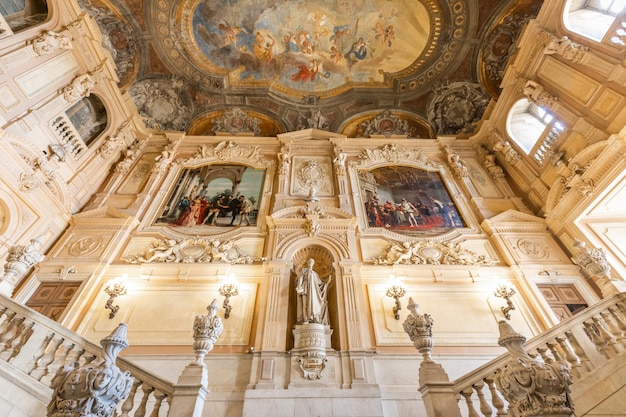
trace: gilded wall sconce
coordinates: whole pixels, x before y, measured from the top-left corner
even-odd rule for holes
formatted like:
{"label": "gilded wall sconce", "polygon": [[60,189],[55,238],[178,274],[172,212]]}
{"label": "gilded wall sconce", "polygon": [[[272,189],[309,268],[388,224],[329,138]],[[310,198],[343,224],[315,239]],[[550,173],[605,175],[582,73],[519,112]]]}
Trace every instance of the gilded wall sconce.
{"label": "gilded wall sconce", "polygon": [[104,308],[110,310],[109,319],[113,319],[120,308],[119,305],[113,305],[116,297],[125,295],[127,293],[127,289],[125,283],[126,275],[121,276],[123,277],[118,277],[109,281],[104,288],[104,292],[109,296]]}
{"label": "gilded wall sconce", "polygon": [[395,299],[395,304],[393,308],[393,313],[396,320],[400,320],[400,316],[399,312],[402,308],[401,304],[399,299],[405,295],[406,291],[403,284],[400,279],[394,276],[390,276],[388,283],[386,292],[386,296],[390,297]]}
{"label": "gilded wall sconce", "polygon": [[509,285],[505,283],[500,283],[493,294],[497,297],[502,298],[507,302],[507,307],[500,307],[506,319],[509,320],[511,319],[510,311],[515,310],[515,307],[512,302],[511,298],[516,292],[514,288]]}
{"label": "gilded wall sconce", "polygon": [[232,307],[229,302],[230,298],[238,295],[238,285],[234,275],[230,274],[224,278],[223,282],[219,289],[219,294],[225,297],[224,301],[222,305],[225,310],[224,316],[225,320],[229,318]]}

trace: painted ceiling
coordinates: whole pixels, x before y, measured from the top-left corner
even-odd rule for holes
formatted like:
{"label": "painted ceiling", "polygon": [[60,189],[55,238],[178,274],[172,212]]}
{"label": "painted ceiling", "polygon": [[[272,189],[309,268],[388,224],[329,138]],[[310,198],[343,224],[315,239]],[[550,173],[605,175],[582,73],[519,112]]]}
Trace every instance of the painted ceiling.
{"label": "painted ceiling", "polygon": [[104,34],[104,44],[117,64],[120,88],[129,93],[149,127],[207,135],[249,134],[267,136],[304,128],[317,128],[345,134],[349,136],[430,138],[440,134],[460,134],[473,132],[491,99],[497,99],[504,69],[524,24],[535,15],[541,4],[540,0],[254,0],[79,0],[80,4],[98,23]]}

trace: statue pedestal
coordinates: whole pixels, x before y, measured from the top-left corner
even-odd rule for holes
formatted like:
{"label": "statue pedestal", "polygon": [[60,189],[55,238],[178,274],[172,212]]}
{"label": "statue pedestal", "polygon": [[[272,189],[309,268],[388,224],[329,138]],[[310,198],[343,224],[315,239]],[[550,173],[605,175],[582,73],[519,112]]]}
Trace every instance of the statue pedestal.
{"label": "statue pedestal", "polygon": [[289,387],[308,386],[313,383],[324,385],[334,385],[335,365],[333,356],[330,360],[326,356],[328,351],[332,352],[331,343],[331,337],[333,330],[327,325],[315,323],[296,325],[293,330],[294,338],[294,348],[291,352],[291,375]]}

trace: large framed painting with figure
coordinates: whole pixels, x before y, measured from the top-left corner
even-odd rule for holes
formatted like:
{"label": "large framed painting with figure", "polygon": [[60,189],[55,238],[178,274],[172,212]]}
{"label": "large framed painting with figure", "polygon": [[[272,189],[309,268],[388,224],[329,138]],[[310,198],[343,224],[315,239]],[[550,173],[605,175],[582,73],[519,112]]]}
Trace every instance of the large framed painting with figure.
{"label": "large framed painting with figure", "polygon": [[196,168],[183,169],[172,191],[160,216],[156,219],[156,224],[165,224],[182,232],[196,234],[218,233],[223,232],[225,228],[256,226],[259,207],[266,173],[264,169],[256,169],[243,165],[207,165]]}
{"label": "large framed painting with figure", "polygon": [[358,170],[358,180],[366,218],[367,226],[373,228],[381,228],[395,232],[415,236],[430,236],[442,234],[456,228],[464,228],[466,224],[449,193],[439,173],[407,166],[387,166],[368,170]]}

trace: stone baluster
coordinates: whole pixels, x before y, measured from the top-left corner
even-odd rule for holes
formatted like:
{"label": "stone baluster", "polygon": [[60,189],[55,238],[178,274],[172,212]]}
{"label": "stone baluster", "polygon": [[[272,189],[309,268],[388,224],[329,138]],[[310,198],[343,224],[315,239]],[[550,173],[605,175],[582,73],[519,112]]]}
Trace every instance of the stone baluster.
{"label": "stone baluster", "polygon": [[581,369],[581,362],[579,358],[572,349],[567,339],[562,337],[557,337],[556,340],[559,345],[563,351],[565,356],[565,359],[569,364],[575,377],[580,378],[582,374]]}
{"label": "stone baluster", "polygon": [[73,353],[70,358],[67,359],[68,363],[77,362],[81,362],[81,360],[86,351],[84,348],[77,348],[79,349],[73,351]]}
{"label": "stone baluster", "polygon": [[578,341],[571,331],[566,331],[564,333],[568,341],[572,347],[575,355],[579,358],[581,364],[585,372],[591,371],[592,367],[591,363],[589,359],[584,351],[581,347]]}
{"label": "stone baluster", "polygon": [[56,356],[56,353],[60,345],[64,342],[64,338],[62,337],[52,341],[45,354],[37,361],[36,366],[41,372],[39,376],[35,379],[41,381],[43,377],[49,373],[49,367],[51,363],[53,363]]}
{"label": "stone baluster", "polygon": [[49,332],[40,346],[33,354],[33,358],[34,362],[32,369],[28,373],[30,376],[34,370],[38,368],[38,365],[46,350],[49,344],[55,335],[53,332]]}
{"label": "stone baluster", "polygon": [[19,333],[21,326],[26,317],[14,317],[10,322],[7,327],[6,331],[0,334],[0,352],[4,352],[8,347],[13,340],[13,339],[17,337]]}
{"label": "stone baluster", "polygon": [[7,358],[7,362],[14,358],[18,356],[22,348],[30,338],[34,332],[34,322],[30,322],[23,326],[23,328],[19,336],[13,339],[10,346],[8,350],[10,354]]}
{"label": "stone baluster", "polygon": [[8,307],[0,307],[0,326],[3,325],[6,320],[6,317],[5,312],[7,311]]}
{"label": "stone baluster", "polygon": [[2,335],[6,332],[8,328],[10,323],[16,314],[16,312],[9,311],[4,314],[4,319],[0,324],[0,335]]}
{"label": "stone baluster", "polygon": [[161,405],[163,401],[167,396],[166,394],[160,391],[156,390],[154,391],[155,403],[153,409],[150,415],[150,417],[158,417],[161,407]]}
{"label": "stone baluster", "polygon": [[609,310],[600,312],[600,315],[607,327],[609,332],[619,341],[619,345],[623,345],[625,337],[624,333],[621,329]]}
{"label": "stone baluster", "polygon": [[553,361],[553,359],[547,355],[547,349],[545,348],[538,348],[536,349],[542,359],[545,363],[552,363]]}
{"label": "stone baluster", "polygon": [[493,413],[493,410],[486,399],[483,390],[484,386],[484,382],[479,382],[481,383],[473,384],[472,387],[476,392],[479,399],[480,410],[484,417],[492,417]]}
{"label": "stone baluster", "polygon": [[151,393],[154,391],[154,387],[153,387],[145,383],[141,387],[143,393],[140,404],[134,413],[134,417],[145,417],[147,409],[147,402],[149,398]]}
{"label": "stone baluster", "polygon": [[544,363],[529,356],[524,347],[525,337],[514,331],[507,321],[503,320],[499,322],[500,336],[497,343],[509,351],[510,359],[504,367],[497,370],[494,379],[498,389],[509,403],[509,411],[512,415],[528,417],[564,417],[573,415],[573,405],[568,394],[572,381],[567,363],[560,361],[554,361],[550,363]]}
{"label": "stone baluster", "polygon": [[474,391],[472,388],[467,388],[460,393],[465,399],[468,410],[468,417],[480,417],[480,416],[474,406],[474,404],[472,398],[471,398]]}
{"label": "stone baluster", "polygon": [[[56,370],[63,368],[66,363],[66,360],[69,354],[76,345],[73,343],[69,343],[59,347],[57,354],[55,356],[54,360],[48,367],[48,371],[39,379],[47,385],[49,385],[53,377]],[[44,381],[44,376],[47,376]]]}
{"label": "stone baluster", "polygon": [[589,338],[596,347],[596,350],[606,357],[606,359],[610,359],[613,355],[609,354],[609,348],[605,341],[600,337],[599,332],[597,328],[594,323],[583,322],[584,328],[585,328],[585,332]]}
{"label": "stone baluster", "polygon": [[554,342],[548,342],[546,344],[551,353],[555,360],[559,362],[563,362],[564,360],[561,354],[558,349],[558,344]]}
{"label": "stone baluster", "polygon": [[609,308],[609,310],[612,315],[614,320],[617,324],[623,335],[626,335],[626,320],[624,317],[618,306],[614,306]]}
{"label": "stone baluster", "polygon": [[496,415],[501,417],[501,415],[505,416],[508,414],[505,408],[505,405],[502,399],[495,386],[493,377],[488,377],[483,380],[486,384],[490,392],[491,396],[491,401],[493,405],[497,410]]}
{"label": "stone baluster", "polygon": [[124,402],[121,407],[121,413],[120,417],[129,417],[129,412],[133,409],[136,393],[139,386],[144,383],[136,378],[133,383],[129,394]]}
{"label": "stone baluster", "polygon": [[600,336],[613,352],[617,354],[621,351],[621,346],[617,342],[614,336],[607,330],[606,325],[604,321],[601,317],[595,316],[591,318],[599,332]]}

